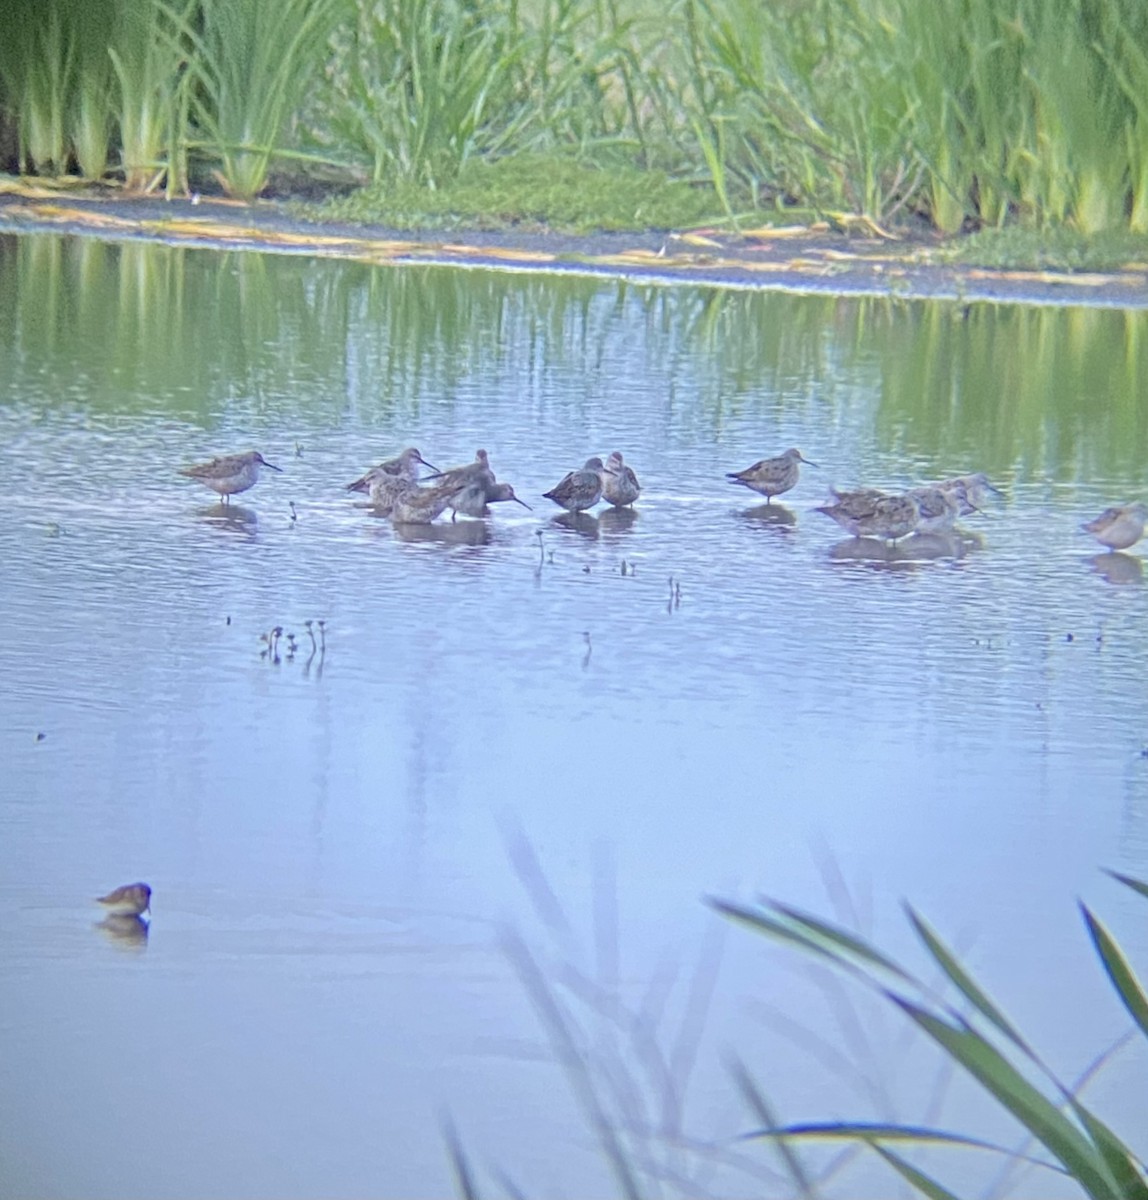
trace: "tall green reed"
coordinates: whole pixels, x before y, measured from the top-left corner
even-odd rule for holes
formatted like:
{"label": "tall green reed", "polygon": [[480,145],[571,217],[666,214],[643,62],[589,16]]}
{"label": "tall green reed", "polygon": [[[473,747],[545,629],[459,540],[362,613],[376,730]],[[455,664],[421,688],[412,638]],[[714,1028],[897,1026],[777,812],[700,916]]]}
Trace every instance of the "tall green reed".
{"label": "tall green reed", "polygon": [[166,176],[169,192],[185,190],[187,175],[187,145],[189,137],[188,98],[191,81],[185,65],[190,47],[182,32],[191,23],[199,0],[183,0],[182,5],[156,0],[141,0],[133,4],[117,4],[110,55],[117,83],[115,98],[121,168],[128,191],[151,192]]}
{"label": "tall green reed", "polygon": [[[779,901],[765,899],[753,907],[715,900],[716,910],[847,975],[893,1005],[1023,1127],[1048,1157],[1030,1158],[978,1137],[923,1125],[890,1122],[832,1121],[775,1126],[771,1121],[756,1136],[793,1142],[846,1141],[872,1150],[919,1193],[933,1200],[955,1200],[956,1194],[891,1148],[948,1145],[1032,1162],[1068,1179],[1091,1200],[1148,1200],[1148,1171],[1143,1158],[1079,1097],[1084,1078],[1071,1085],[1064,1083],[923,918],[908,907],[908,919],[930,962],[959,998],[954,1004],[860,936]],[[1080,905],[1088,936],[1109,984],[1133,1023],[1133,1031],[1116,1043],[1123,1046],[1135,1033],[1148,1038],[1148,995],[1114,936],[1087,906]],[[1148,899],[1148,883],[1115,873],[1113,877],[1139,895]]]}
{"label": "tall green reed", "polygon": [[200,148],[217,164],[214,174],[227,195],[251,200],[265,188],[272,160],[288,152],[283,140],[287,120],[301,104],[314,77],[326,59],[328,39],[336,22],[348,12],[347,0],[199,0],[195,9],[182,12],[167,4],[166,10],[189,49],[188,69],[194,79],[191,113],[203,136]]}

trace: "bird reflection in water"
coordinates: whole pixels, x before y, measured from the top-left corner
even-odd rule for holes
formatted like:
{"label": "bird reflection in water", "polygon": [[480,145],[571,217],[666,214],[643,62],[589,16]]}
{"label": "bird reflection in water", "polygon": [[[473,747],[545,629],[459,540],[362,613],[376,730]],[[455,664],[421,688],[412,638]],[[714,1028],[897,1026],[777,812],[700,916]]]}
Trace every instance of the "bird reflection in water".
{"label": "bird reflection in water", "polygon": [[600,535],[600,518],[591,515],[583,511],[564,513],[551,519],[550,526],[596,541]]}
{"label": "bird reflection in water", "polygon": [[1134,585],[1143,583],[1143,560],[1137,556],[1113,551],[1096,555],[1087,560],[1091,566],[1107,583],[1115,585]]}
{"label": "bird reflection in water", "polygon": [[395,540],[411,543],[426,543],[431,542],[445,545],[482,546],[491,543],[492,535],[489,523],[483,519],[454,523],[429,524],[413,523],[396,523],[393,527]]}
{"label": "bird reflection in water", "polygon": [[[628,532],[639,519],[639,512],[631,507],[610,507],[599,514],[596,518],[600,532],[605,537],[615,536]],[[560,521],[564,518],[558,517],[555,521]]]}
{"label": "bird reflection in water", "polygon": [[249,508],[234,504],[225,504],[221,503],[197,510],[197,515],[213,527],[249,533],[253,531],[257,523],[257,513]]}
{"label": "bird reflection in water", "polygon": [[94,924],[94,928],[119,949],[138,952],[146,949],[149,935],[149,923],[139,916],[124,914],[112,914]]}
{"label": "bird reflection in water", "polygon": [[778,527],[792,527],[796,525],[796,515],[792,510],[781,504],[768,503],[751,507],[744,510],[739,514],[743,520],[759,525]]}

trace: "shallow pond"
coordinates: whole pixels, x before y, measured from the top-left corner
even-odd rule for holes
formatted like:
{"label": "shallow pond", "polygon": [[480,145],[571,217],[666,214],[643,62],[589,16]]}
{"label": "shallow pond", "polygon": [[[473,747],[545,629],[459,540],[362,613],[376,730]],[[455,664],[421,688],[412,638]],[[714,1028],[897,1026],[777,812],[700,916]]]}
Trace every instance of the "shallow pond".
{"label": "shallow pond", "polygon": [[[1100,870],[1148,875],[1148,595],[1138,552],[1103,557],[1077,527],[1104,507],[1148,492],[1148,313],[806,298],[425,268],[401,269],[36,236],[0,239],[0,600],[0,1174],[11,1197],[315,1197],[446,1194],[455,1186],[443,1132],[452,1122],[487,1194],[574,1195],[619,1194],[593,1113],[609,1117],[650,1194],[790,1194],[779,1160],[737,1136],[756,1126],[729,1069],[740,1059],[783,1118],[927,1118],[1016,1144],[1021,1137],[883,1009],[712,913],[702,898],[771,895],[846,922],[927,971],[905,928],[902,898],[924,912],[1068,1080],[1127,1027],[1080,928],[1076,897],[1088,898],[1142,967],[1148,951],[1144,906]],[[832,484],[899,485],[982,469],[1007,493],[948,543],[860,549],[814,509]],[[502,504],[489,520],[400,531],[356,504],[341,486],[411,443],[438,466],[467,462],[480,445],[534,511]],[[564,525],[541,494],[588,454],[624,450],[645,488],[636,508]],[[222,510],[177,467],[252,446],[282,468]],[[1129,1136],[1148,1119],[1140,1059],[1124,1051],[1106,1064],[1087,1094]],[[768,511],[722,476],[794,444],[819,465]],[[156,889],[151,932],[100,927],[90,897],[140,877]],[[830,1194],[885,1194],[887,1177],[810,1152]],[[1019,1174],[1019,1194],[1051,1195],[1046,1174]]]}

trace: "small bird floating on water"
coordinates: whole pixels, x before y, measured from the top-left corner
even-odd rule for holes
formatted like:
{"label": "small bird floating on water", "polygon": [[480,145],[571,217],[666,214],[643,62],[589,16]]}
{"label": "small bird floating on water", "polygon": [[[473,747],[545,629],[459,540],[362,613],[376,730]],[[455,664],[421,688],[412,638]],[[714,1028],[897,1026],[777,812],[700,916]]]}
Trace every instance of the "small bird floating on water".
{"label": "small bird floating on water", "polygon": [[266,467],[280,473],[282,469],[266,461],[258,451],[251,451],[241,454],[219,457],[207,462],[180,469],[179,474],[196,480],[221,495],[224,503],[229,503],[229,496],[251,489],[258,480],[260,467]]}
{"label": "small bird floating on water", "polygon": [[799,463],[817,467],[816,464],[804,458],[798,449],[792,448],[778,457],[760,460],[744,470],[736,473],[727,473],[727,478],[736,483],[741,484],[765,496],[768,504],[773,497],[789,491],[797,484],[799,477]]}
{"label": "small bird floating on water", "polygon": [[346,490],[361,493],[370,493],[375,484],[389,480],[398,480],[413,483],[418,481],[418,469],[420,464],[433,471],[438,469],[423,458],[417,448],[409,447],[393,458],[380,463],[368,471],[359,479],[347,485]]}
{"label": "small bird floating on water", "polygon": [[616,507],[630,506],[638,499],[641,489],[634,471],[625,463],[621,451],[615,451],[609,455],[605,468],[600,474],[602,486],[601,498]]}
{"label": "small bird floating on water", "polygon": [[138,917],[150,908],[151,887],[145,883],[138,882],[119,887],[102,897],[97,898],[96,902],[103,906],[110,916],[123,916]]}
{"label": "small bird floating on water", "polygon": [[1108,508],[1098,517],[1082,525],[1082,529],[1093,536],[1104,545],[1113,550],[1123,550],[1132,546],[1143,536],[1148,516],[1148,505],[1138,502],[1133,504]]}
{"label": "small bird floating on water", "polygon": [[582,469],[570,472],[553,488],[543,495],[570,512],[581,512],[594,506],[602,496],[602,475],[608,470],[600,458],[595,456],[587,460]]}

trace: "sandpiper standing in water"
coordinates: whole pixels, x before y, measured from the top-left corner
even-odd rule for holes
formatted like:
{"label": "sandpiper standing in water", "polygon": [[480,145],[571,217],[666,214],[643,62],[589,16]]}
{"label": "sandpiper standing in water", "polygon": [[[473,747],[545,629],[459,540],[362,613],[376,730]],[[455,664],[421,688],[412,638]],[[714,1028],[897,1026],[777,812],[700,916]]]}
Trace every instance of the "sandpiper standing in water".
{"label": "sandpiper standing in water", "polygon": [[938,533],[951,531],[958,516],[981,510],[969,500],[963,480],[951,480],[943,487],[920,487],[912,489],[906,494],[917,500],[921,515],[914,532],[923,533]]}
{"label": "sandpiper standing in water", "polygon": [[888,495],[874,489],[861,489],[853,492],[835,493],[837,500],[835,504],[814,509],[828,516],[856,538],[870,537],[892,542],[915,531],[921,522],[921,503],[914,494]]}
{"label": "sandpiper standing in water", "polygon": [[804,458],[798,449],[792,448],[778,457],[761,460],[744,470],[736,473],[727,473],[727,478],[736,483],[744,485],[765,496],[768,504],[773,497],[791,490],[799,480],[799,463],[817,467],[816,464]]}
{"label": "sandpiper standing in water", "polygon": [[150,909],[151,887],[141,882],[122,886],[95,900],[112,916],[124,916],[137,917]]}
{"label": "sandpiper standing in water", "polygon": [[594,506],[602,496],[602,475],[607,469],[600,458],[595,456],[587,460],[582,469],[570,472],[553,488],[543,495],[570,512],[582,512]]}
{"label": "sandpiper standing in water", "polygon": [[1133,504],[1109,508],[1096,518],[1084,524],[1081,528],[1092,535],[1104,545],[1113,550],[1124,550],[1132,546],[1143,536],[1148,516],[1148,505],[1138,502]]}
{"label": "sandpiper standing in water", "polygon": [[202,483],[223,497],[223,503],[229,503],[229,496],[251,489],[258,480],[260,467],[266,467],[280,473],[282,469],[266,461],[258,451],[251,451],[241,454],[219,457],[207,462],[180,469],[179,473]]}
{"label": "sandpiper standing in water", "polygon": [[498,483],[488,484],[481,478],[465,485],[451,500],[448,506],[452,509],[452,516],[460,512],[467,516],[481,518],[489,515],[488,504],[500,502],[513,501],[532,511],[530,506],[516,495],[512,486],[507,483]]}
{"label": "sandpiper standing in water", "polygon": [[460,486],[479,481],[491,486],[496,482],[496,478],[489,464],[489,457],[486,450],[481,448],[476,451],[474,462],[451,468],[427,477],[428,481],[436,481],[440,484],[452,483]]}
{"label": "sandpiper standing in water", "polygon": [[406,449],[394,458],[385,461],[372,468],[359,479],[347,485],[345,490],[369,494],[376,483],[384,483],[388,480],[397,480],[413,483],[418,481],[418,469],[420,464],[433,471],[438,469],[425,460],[417,448],[411,447]]}
{"label": "sandpiper standing in water", "polygon": [[964,494],[958,515],[966,516],[973,512],[983,509],[989,495],[1000,498],[1005,494],[989,482],[987,475],[981,471],[977,473],[950,478],[933,485],[943,491],[955,491],[962,488]]}
{"label": "sandpiper standing in water", "polygon": [[464,485],[452,481],[433,487],[421,487],[416,484],[405,484],[394,496],[389,514],[394,524],[430,524],[449,507]]}
{"label": "sandpiper standing in water", "polygon": [[625,464],[621,451],[615,451],[609,455],[605,468],[600,474],[602,486],[601,498],[616,507],[631,506],[639,497],[641,488],[633,470]]}

